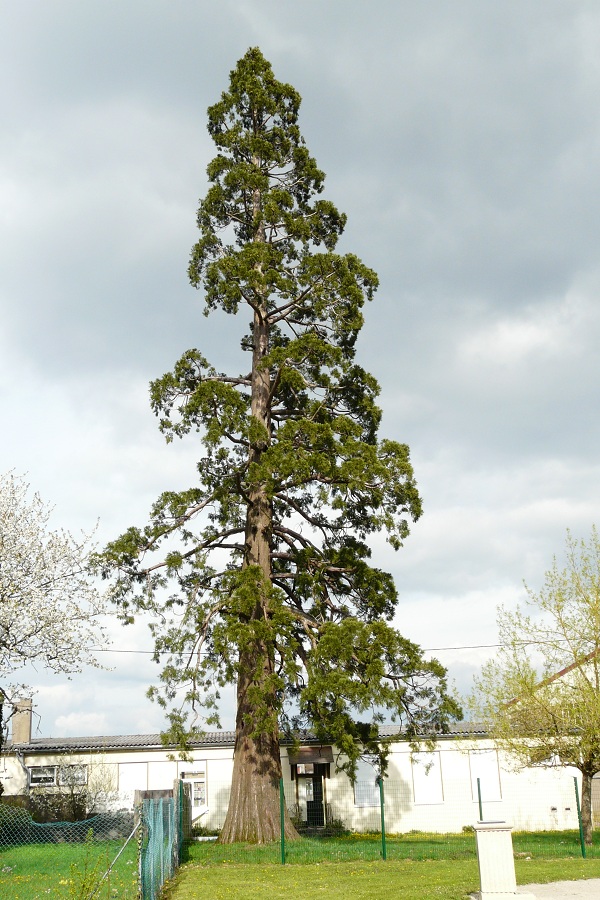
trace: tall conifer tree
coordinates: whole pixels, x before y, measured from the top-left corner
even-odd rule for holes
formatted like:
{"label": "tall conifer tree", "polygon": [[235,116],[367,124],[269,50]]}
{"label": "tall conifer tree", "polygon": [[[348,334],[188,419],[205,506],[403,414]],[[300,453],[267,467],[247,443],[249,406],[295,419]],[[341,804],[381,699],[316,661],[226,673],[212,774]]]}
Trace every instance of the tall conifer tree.
{"label": "tall conifer tree", "polygon": [[343,751],[351,775],[361,752],[379,752],[378,723],[386,709],[413,734],[440,729],[458,709],[447,693],[444,669],[391,627],[398,596],[391,576],[369,564],[368,536],[382,531],[397,550],[422,509],[406,445],[378,438],[377,381],[355,362],[355,342],[363,322],[362,309],[377,287],[377,276],[354,255],[335,252],[346,221],[331,202],[320,198],[324,176],[309,153],[297,125],[300,96],[291,86],[277,81],[259,49],[250,49],[231,73],[229,89],[209,111],[209,131],[219,151],[207,168],[210,187],[198,211],[199,240],[193,248],[189,270],[191,284],[203,289],[207,314],[217,309],[252,319],[241,345],[251,359],[247,375],[220,374],[197,349],[187,351],[168,374],[151,384],[151,403],[168,441],[198,431],[204,447],[196,485],[186,491],[163,494],[153,507],[150,524],[142,530],[133,528],[105,549],[105,574],[118,572],[114,594],[126,619],[143,609],[158,616],[154,630],[157,654],[169,659],[154,695],[170,712],[171,732],[184,746],[190,729],[184,708],[209,707],[208,723],[217,724],[218,686],[237,683],[236,743],[230,805],[221,840],[269,841],[279,834],[280,731],[305,725]]}

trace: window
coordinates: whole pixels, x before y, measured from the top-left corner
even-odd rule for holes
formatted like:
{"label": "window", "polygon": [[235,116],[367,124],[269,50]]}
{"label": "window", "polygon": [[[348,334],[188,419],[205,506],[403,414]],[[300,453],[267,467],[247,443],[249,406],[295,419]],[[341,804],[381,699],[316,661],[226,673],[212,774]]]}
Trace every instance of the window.
{"label": "window", "polygon": [[469,750],[469,757],[472,792],[472,800],[478,801],[477,779],[479,778],[481,791],[482,802],[497,801],[502,800],[497,750],[493,749],[486,750]]}
{"label": "window", "polygon": [[368,807],[378,807],[380,804],[380,793],[378,784],[376,780],[377,773],[374,767],[366,761],[361,759],[357,765],[356,780],[354,784],[354,802],[355,806],[363,808]]}
{"label": "window", "polygon": [[56,766],[38,766],[29,768],[29,782],[31,786],[41,785],[50,786],[54,786],[56,783]]}
{"label": "window", "polygon": [[195,771],[186,771],[181,773],[181,777],[187,782],[191,784],[192,806],[192,817],[193,819],[204,812],[207,806],[207,790],[206,767],[206,762],[200,764],[196,761],[195,766],[197,767]]}
{"label": "window", "polygon": [[439,804],[444,803],[440,757],[440,753],[436,751],[430,753],[422,752],[411,754],[414,795],[414,804]]}
{"label": "window", "polygon": [[193,804],[195,807],[206,805],[206,787],[205,780],[193,780]]}
{"label": "window", "polygon": [[58,767],[58,785],[69,787],[87,785],[87,766],[82,764],[74,764],[72,765],[66,765]]}

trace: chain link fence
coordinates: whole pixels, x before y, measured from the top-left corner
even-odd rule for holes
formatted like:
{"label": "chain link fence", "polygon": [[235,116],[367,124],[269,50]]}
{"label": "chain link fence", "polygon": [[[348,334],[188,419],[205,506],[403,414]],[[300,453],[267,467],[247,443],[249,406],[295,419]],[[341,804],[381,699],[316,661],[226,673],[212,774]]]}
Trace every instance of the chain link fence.
{"label": "chain link fence", "polygon": [[137,850],[133,840],[134,822],[133,812],[101,813],[76,822],[36,822],[27,809],[2,803],[0,807],[0,897],[4,900],[31,900],[46,895],[61,900],[76,896],[82,900],[136,900],[138,895]]}
{"label": "chain link fence", "polygon": [[175,797],[167,798],[143,799],[140,814],[142,826],[140,844],[139,873],[142,900],[157,900],[164,883],[173,876],[180,861],[180,850],[182,841],[179,811],[178,792]]}
{"label": "chain link fence", "polygon": [[[504,791],[501,797],[478,779],[475,796],[448,790],[444,796],[421,794],[404,782],[392,779],[358,781],[353,785],[346,780],[314,776],[280,784],[281,811],[287,811],[299,834],[299,840],[280,839],[268,844],[218,844],[217,838],[225,818],[229,800],[229,783],[210,782],[210,790],[195,790],[192,784],[176,781],[173,790],[137,792],[135,813],[102,813],[78,822],[36,823],[26,809],[0,804],[0,896],[8,900],[41,896],[44,889],[30,894],[10,892],[21,872],[32,872],[38,858],[55,872],[52,897],[68,897],[76,872],[93,870],[89,893],[81,893],[83,900],[137,900],[158,900],[164,882],[173,877],[181,860],[193,860],[203,865],[242,863],[297,864],[332,861],[404,859],[467,859],[476,857],[474,825],[477,821],[508,821],[513,827],[513,848],[516,857],[563,858],[581,856],[582,848],[576,779],[564,779],[549,797],[532,787]],[[600,856],[600,842],[597,838],[585,850],[587,856]],[[137,829],[137,841],[130,840]]]}
{"label": "chain link fence", "polygon": [[174,783],[172,791],[137,791],[135,795],[135,805],[140,827],[138,838],[139,883],[141,900],[157,900],[166,880],[172,878],[183,857],[185,845],[191,838],[192,799],[190,785],[178,780]]}
{"label": "chain link fence", "polygon": [[34,844],[84,843],[90,834],[94,842],[122,841],[131,833],[134,817],[132,812],[101,813],[80,821],[72,822],[36,822],[26,809],[6,804],[0,804],[0,849],[4,848]]}

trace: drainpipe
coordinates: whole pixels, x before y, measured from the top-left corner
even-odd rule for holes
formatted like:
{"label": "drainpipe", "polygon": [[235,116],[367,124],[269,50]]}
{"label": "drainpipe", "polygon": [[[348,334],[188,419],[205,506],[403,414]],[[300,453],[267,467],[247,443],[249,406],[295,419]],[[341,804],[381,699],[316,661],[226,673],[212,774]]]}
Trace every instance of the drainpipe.
{"label": "drainpipe", "polygon": [[30,791],[29,776],[29,772],[23,761],[24,757],[23,751],[15,748],[15,756],[24,773],[26,777],[26,787],[25,794],[29,795]]}

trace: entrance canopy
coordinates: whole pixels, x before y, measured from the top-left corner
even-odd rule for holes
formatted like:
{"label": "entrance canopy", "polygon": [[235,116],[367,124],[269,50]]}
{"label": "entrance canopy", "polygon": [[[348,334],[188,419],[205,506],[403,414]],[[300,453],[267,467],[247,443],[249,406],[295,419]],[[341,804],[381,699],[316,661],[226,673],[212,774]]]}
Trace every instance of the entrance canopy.
{"label": "entrance canopy", "polygon": [[290,765],[305,764],[323,764],[332,763],[334,760],[331,746],[314,746],[310,747],[300,747],[295,753],[289,752],[289,759]]}

